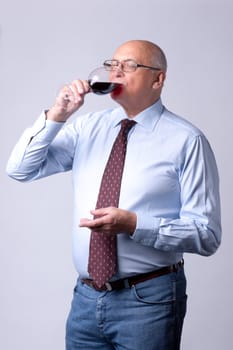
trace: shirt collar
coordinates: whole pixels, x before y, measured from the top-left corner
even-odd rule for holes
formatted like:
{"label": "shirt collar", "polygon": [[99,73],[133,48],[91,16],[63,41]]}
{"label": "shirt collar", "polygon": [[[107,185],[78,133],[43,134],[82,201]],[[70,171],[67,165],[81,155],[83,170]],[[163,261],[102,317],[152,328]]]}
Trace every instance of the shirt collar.
{"label": "shirt collar", "polygon": [[[164,107],[163,107],[161,99],[160,99],[152,105],[141,112],[133,118],[137,123],[139,125],[149,130],[153,130],[159,119],[163,111]],[[114,127],[118,125],[120,121],[128,117],[126,113],[122,107],[118,107],[120,108],[117,108],[115,112],[116,112],[113,124]]]}

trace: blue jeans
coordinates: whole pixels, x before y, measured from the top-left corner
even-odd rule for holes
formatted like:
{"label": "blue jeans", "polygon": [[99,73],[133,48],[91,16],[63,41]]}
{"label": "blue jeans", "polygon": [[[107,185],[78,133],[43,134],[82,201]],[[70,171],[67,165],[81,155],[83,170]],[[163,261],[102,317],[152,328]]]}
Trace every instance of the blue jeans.
{"label": "blue jeans", "polygon": [[74,294],[70,313],[67,321],[66,338],[66,350],[89,350],[93,349],[98,350],[140,350],[144,349],[149,350],[179,350],[183,321],[186,311],[186,280],[183,268],[180,268],[178,272],[175,272],[145,281],[137,284],[131,288],[113,291],[99,292],[84,284],[79,279],[74,290]]}

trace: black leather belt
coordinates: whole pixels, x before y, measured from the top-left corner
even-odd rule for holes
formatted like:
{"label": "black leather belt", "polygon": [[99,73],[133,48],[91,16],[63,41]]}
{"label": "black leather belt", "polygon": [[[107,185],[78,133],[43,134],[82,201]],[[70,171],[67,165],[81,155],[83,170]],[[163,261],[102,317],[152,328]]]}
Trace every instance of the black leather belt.
{"label": "black leather belt", "polygon": [[96,286],[92,279],[82,279],[81,281],[91,287],[98,291],[106,291],[119,290],[125,288],[130,288],[134,285],[141,282],[161,276],[167,274],[174,272],[177,272],[179,268],[180,268],[184,265],[184,261],[183,260],[179,262],[170,266],[163,267],[159,269],[147,273],[141,274],[140,274],[130,277],[109,282],[107,282],[101,287]]}

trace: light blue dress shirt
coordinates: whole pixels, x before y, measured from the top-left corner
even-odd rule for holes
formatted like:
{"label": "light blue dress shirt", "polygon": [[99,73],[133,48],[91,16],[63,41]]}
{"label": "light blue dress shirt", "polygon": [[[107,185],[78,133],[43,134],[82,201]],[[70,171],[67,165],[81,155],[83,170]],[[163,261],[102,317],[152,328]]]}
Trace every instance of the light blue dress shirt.
{"label": "light blue dress shirt", "polygon": [[[119,207],[137,213],[137,223],[135,233],[131,237],[123,232],[118,234],[118,273],[117,278],[150,271],[160,267],[172,264],[180,260],[185,252],[207,255],[213,254],[219,246],[221,238],[219,185],[218,173],[214,156],[210,146],[203,133],[186,120],[168,111],[160,100],[133,118],[137,123],[129,132],[127,151],[121,188]],[[127,117],[123,109],[119,107],[78,117],[71,123],[59,123],[46,120],[43,112],[32,128],[26,130],[15,147],[8,162],[7,171],[10,176],[20,181],[30,181],[61,172],[73,170],[74,203],[73,246],[73,255],[75,267],[81,277],[88,277],[87,267],[89,250],[90,229],[79,227],[80,218],[90,217],[90,210],[95,208],[101,179],[111,148],[120,128],[120,121]]]}

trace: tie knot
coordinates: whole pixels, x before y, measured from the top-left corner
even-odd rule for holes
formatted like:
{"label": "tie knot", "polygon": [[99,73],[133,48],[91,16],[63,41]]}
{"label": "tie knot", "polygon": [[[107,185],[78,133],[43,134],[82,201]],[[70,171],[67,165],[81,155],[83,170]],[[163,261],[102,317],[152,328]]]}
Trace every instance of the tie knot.
{"label": "tie knot", "polygon": [[129,130],[137,123],[133,120],[127,119],[123,119],[121,122],[121,131],[126,134],[128,134]]}

